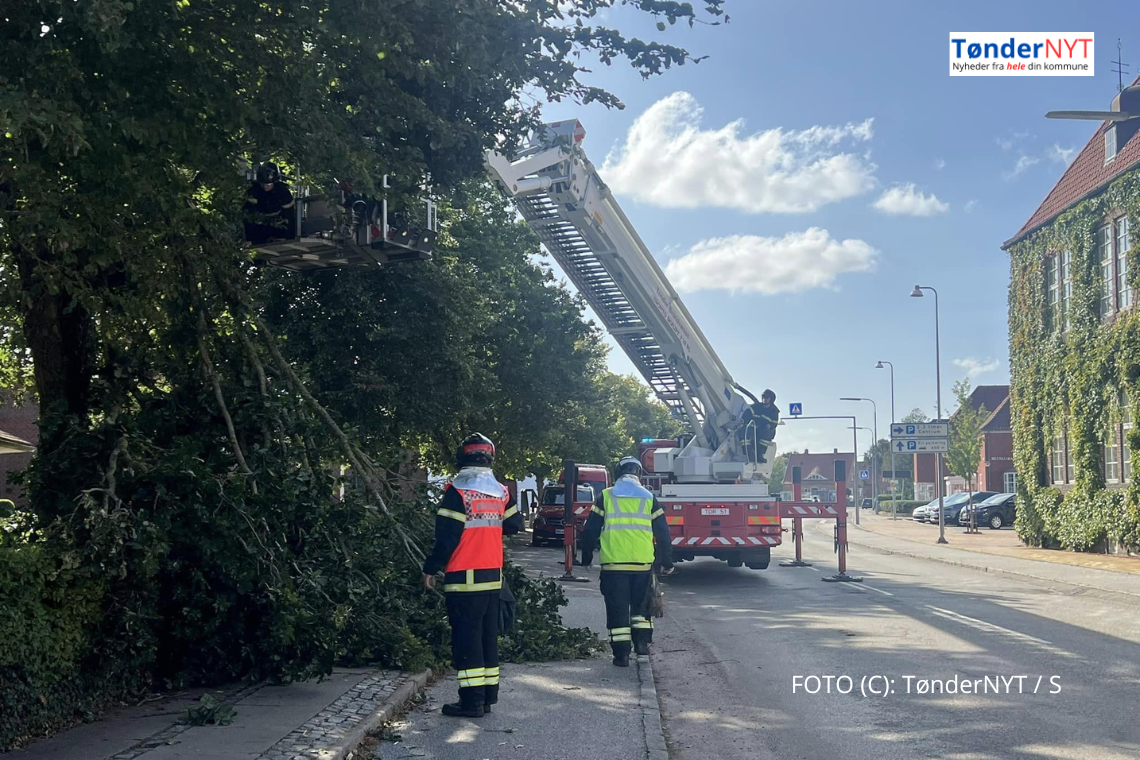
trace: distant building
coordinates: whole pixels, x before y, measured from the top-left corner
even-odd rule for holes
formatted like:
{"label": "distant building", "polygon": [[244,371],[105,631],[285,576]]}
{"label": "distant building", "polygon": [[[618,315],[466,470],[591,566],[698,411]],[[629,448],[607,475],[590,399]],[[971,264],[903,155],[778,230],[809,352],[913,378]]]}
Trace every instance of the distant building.
{"label": "distant building", "polygon": [[[34,446],[38,443],[38,408],[35,402],[29,401],[19,406],[15,405],[10,394],[0,394],[0,448],[11,453],[0,453],[0,498],[9,499],[19,504],[24,501],[23,488],[9,484],[10,476],[27,468],[33,456],[31,452],[23,451],[25,443]],[[13,440],[4,446],[5,435]]]}
{"label": "distant building", "polygon": [[852,465],[854,458],[851,453],[839,453],[838,448],[829,453],[812,453],[805,449],[803,452],[790,451],[782,489],[782,499],[791,500],[793,495],[792,482],[793,467],[801,467],[801,493],[803,497],[817,497],[821,503],[836,503],[837,497],[834,482],[834,461],[839,460],[846,461],[848,476],[847,486],[859,497],[858,471]]}
{"label": "distant building", "polygon": [[[973,490],[1003,492],[1016,490],[1016,477],[1013,459],[1013,438],[1010,424],[1009,385],[979,385],[974,388],[969,399],[974,410],[984,406],[988,414],[981,428],[982,449]],[[913,458],[915,499],[928,501],[936,498],[936,454],[915,454]],[[950,474],[944,464],[944,495],[965,491],[968,487],[966,480]]]}

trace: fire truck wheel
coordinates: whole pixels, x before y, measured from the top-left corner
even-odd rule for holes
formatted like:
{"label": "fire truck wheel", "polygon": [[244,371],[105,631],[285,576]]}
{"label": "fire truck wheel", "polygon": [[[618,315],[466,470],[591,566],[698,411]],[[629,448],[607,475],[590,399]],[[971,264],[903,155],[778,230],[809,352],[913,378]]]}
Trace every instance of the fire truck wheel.
{"label": "fire truck wheel", "polygon": [[744,562],[742,555],[738,552],[729,555],[728,560],[728,566],[734,568],[738,568],[743,566]]}
{"label": "fire truck wheel", "polygon": [[750,569],[759,570],[767,569],[770,563],[770,549],[765,549],[755,552],[749,554],[746,564]]}

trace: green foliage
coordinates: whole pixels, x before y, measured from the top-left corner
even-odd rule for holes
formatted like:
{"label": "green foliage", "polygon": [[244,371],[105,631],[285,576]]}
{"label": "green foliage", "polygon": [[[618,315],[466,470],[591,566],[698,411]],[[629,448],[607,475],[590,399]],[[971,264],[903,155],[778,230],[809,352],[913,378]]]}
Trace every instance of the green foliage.
{"label": "green foliage", "polygon": [[588,657],[602,648],[602,642],[587,628],[563,628],[558,610],[567,603],[564,590],[551,578],[530,578],[516,565],[508,563],[505,569],[505,577],[517,601],[515,628],[500,640],[500,658],[509,662],[524,662]]}
{"label": "green foliage", "polygon": [[779,454],[773,462],[772,472],[768,480],[769,488],[769,493],[773,495],[782,491],[789,459],[789,455],[785,453]]}
{"label": "green foliage", "polygon": [[900,422],[907,423],[921,423],[928,422],[930,419],[928,415],[920,408],[916,407],[906,414]]}
{"label": "green foliage", "polygon": [[[917,507],[929,503],[926,501],[922,501],[899,498],[895,503],[898,514],[910,514]],[[890,513],[891,509],[891,505],[890,494],[880,494],[878,497],[881,511]]]}
{"label": "green foliage", "polygon": [[974,408],[970,399],[970,384],[968,379],[963,379],[954,383],[953,391],[958,403],[957,411],[951,416],[950,425],[949,450],[944,458],[945,466],[952,474],[966,479],[972,487],[980,462],[982,445],[981,430],[989,414],[984,405]]}
{"label": "green foliage", "polygon": [[[1140,547],[1140,488],[1134,476],[1126,491],[1106,491],[1103,469],[1103,444],[1110,426],[1121,418],[1116,400],[1118,390],[1126,394],[1134,410],[1140,398],[1140,320],[1134,307],[1103,321],[1099,313],[1100,287],[1095,236],[1104,219],[1124,214],[1129,218],[1131,247],[1127,254],[1129,280],[1134,294],[1139,292],[1140,245],[1140,177],[1133,171],[1116,180],[1102,192],[1061,214],[1054,222],[1011,247],[1010,322],[1011,374],[1011,409],[1019,495],[1016,527],[1021,538],[1031,545],[1086,551],[1101,548],[1108,542],[1118,542],[1134,550]],[[1044,259],[1065,250],[1071,251],[1073,288],[1069,308],[1069,328],[1062,331],[1059,318],[1047,319]],[[1068,434],[1077,482],[1063,491],[1049,485],[1049,452],[1055,434]],[[1124,443],[1134,453],[1140,450],[1140,441],[1135,429]]]}
{"label": "green foliage", "polygon": [[[31,504],[0,547],[0,747],[6,747],[155,684],[177,686],[266,677],[287,680],[327,673],[336,662],[367,662],[412,669],[440,663],[447,655],[447,628],[438,596],[417,589],[418,560],[431,535],[431,500],[407,480],[421,462],[445,468],[458,435],[474,426],[499,435],[505,473],[550,466],[575,436],[599,430],[593,456],[618,452],[597,331],[581,322],[581,305],[531,261],[537,241],[482,184],[482,152],[501,138],[514,145],[540,120],[530,95],[620,106],[618,98],[585,82],[584,60],[626,60],[645,77],[697,59],[676,46],[631,38],[591,22],[612,0],[400,3],[315,0],[198,0],[171,2],[30,0],[5,7],[0,47],[0,385],[33,385],[42,413],[38,452],[25,478]],[[234,164],[272,158],[298,180],[327,191],[340,178],[366,190],[389,174],[396,203],[428,178],[441,202],[443,233],[436,261],[407,269],[333,272],[308,278],[253,268],[238,244],[243,181]],[[702,3],[632,0],[628,5],[667,22],[723,19],[722,0]],[[575,650],[577,640],[544,611],[531,621],[535,653]],[[552,590],[542,584],[527,599],[545,611]]]}
{"label": "green foliage", "polygon": [[188,709],[179,722],[193,726],[215,725],[220,726],[230,725],[237,716],[237,712],[231,704],[220,701],[214,694],[207,692],[199,699],[198,704]]}

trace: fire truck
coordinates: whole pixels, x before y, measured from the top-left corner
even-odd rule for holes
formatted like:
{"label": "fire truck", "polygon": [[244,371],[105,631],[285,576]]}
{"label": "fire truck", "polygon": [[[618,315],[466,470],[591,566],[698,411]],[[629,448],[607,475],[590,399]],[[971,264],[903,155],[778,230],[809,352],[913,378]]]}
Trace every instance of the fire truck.
{"label": "fire truck", "polygon": [[765,485],[776,454],[774,444],[765,453],[766,462],[757,462],[756,447],[745,442],[758,436],[753,423],[744,424],[745,397],[581,147],[586,132],[577,120],[547,123],[525,147],[511,155],[489,150],[484,157],[491,177],[514,200],[519,211],[660,400],[689,431],[677,441],[648,441],[642,452],[650,486],[667,514],[675,560],[683,561],[713,555],[735,567],[768,568],[771,548],[781,543],[780,507]]}

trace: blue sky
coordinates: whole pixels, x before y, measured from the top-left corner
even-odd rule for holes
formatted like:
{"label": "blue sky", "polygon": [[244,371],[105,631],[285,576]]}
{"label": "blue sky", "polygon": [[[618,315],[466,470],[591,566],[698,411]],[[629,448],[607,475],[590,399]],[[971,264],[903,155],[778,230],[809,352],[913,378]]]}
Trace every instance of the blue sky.
{"label": "blue sky", "polygon": [[[789,401],[802,402],[807,414],[860,414],[859,425],[871,424],[869,405],[839,402],[839,396],[869,396],[879,403],[879,435],[885,437],[890,405],[889,373],[873,368],[878,358],[895,362],[898,415],[920,406],[932,415],[935,403],[933,300],[907,297],[915,283],[939,288],[941,304],[943,407],[951,409],[950,385],[973,368],[973,384],[1008,382],[1006,307],[1008,259],[999,246],[1020,228],[1095,129],[1095,122],[1045,120],[1049,109],[1106,109],[1116,90],[1116,74],[1110,71],[1121,31],[1140,28],[1140,4],[1036,2],[1029,17],[1026,4],[878,2],[787,3],[729,0],[730,25],[719,27],[672,26],[662,35],[646,17],[618,7],[605,21],[634,36],[661,38],[711,58],[646,81],[623,66],[598,67],[588,80],[620,95],[625,111],[565,103],[546,106],[548,120],[578,117],[588,130],[584,146],[736,380],[754,390],[773,387],[785,412]],[[948,31],[1027,31],[1095,32],[1096,77],[949,77]],[[780,449],[844,447],[851,440],[844,423],[800,422],[780,428]],[[1140,36],[1124,37],[1124,60],[1140,62]],[[615,372],[634,373],[632,364],[615,348],[609,362]],[[737,293],[715,289],[710,279],[737,283]]]}

